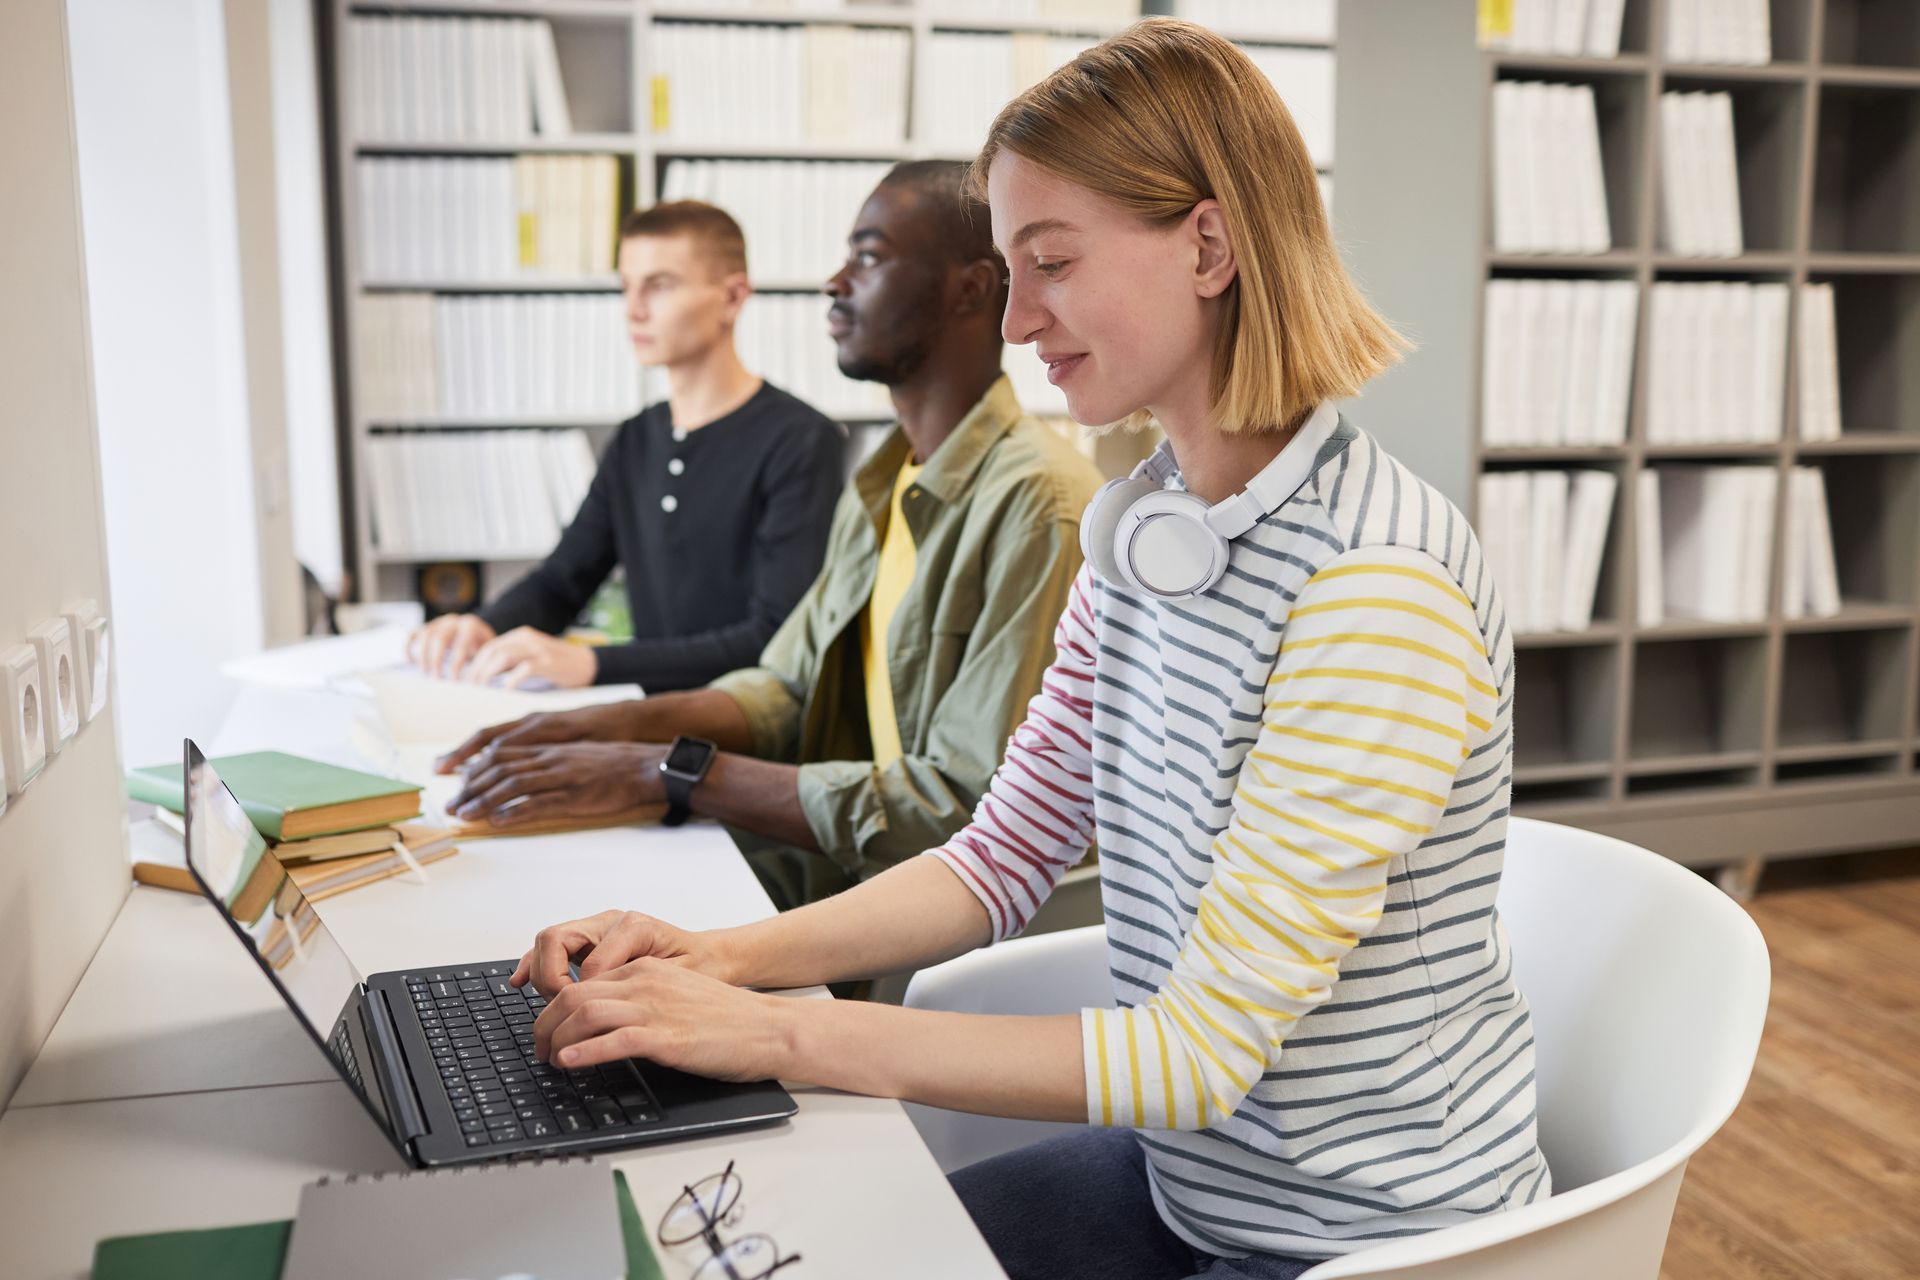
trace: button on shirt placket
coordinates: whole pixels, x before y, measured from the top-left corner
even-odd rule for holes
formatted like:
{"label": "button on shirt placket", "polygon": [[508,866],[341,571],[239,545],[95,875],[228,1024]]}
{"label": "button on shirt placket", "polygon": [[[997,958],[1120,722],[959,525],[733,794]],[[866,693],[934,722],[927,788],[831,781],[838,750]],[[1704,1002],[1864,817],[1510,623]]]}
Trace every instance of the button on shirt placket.
{"label": "button on shirt placket", "polygon": [[[676,478],[682,475],[685,470],[684,459],[674,455],[667,463],[667,470],[669,475]],[[661,509],[668,514],[674,513],[678,506],[678,497],[670,492],[661,497]],[[672,440],[677,445],[684,443],[687,435],[684,431],[676,428],[671,431]]]}

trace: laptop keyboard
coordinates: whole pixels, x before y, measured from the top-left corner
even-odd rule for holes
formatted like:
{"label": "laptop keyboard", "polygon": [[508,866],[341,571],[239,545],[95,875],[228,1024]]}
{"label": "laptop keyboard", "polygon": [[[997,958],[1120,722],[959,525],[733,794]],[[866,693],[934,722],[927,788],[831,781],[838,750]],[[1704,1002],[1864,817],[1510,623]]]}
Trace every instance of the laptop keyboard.
{"label": "laptop keyboard", "polygon": [[434,1057],[435,1067],[469,1148],[647,1126],[661,1120],[658,1104],[633,1067],[624,1061],[570,1071],[537,1061],[533,1049],[533,1022],[547,1002],[530,986],[516,990],[508,984],[512,965],[489,965],[407,975],[404,981]]}

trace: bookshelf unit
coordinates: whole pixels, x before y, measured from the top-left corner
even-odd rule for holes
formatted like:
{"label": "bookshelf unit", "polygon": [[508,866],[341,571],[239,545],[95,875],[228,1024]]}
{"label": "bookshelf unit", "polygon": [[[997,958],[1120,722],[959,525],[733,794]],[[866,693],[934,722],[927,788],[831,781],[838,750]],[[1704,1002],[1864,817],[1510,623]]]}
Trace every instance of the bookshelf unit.
{"label": "bookshelf unit", "polygon": [[[802,162],[808,173],[830,161],[882,165],[907,158],[969,158],[955,128],[937,126],[919,92],[938,35],[1025,38],[1030,74],[1035,41],[1044,42],[1049,67],[1148,13],[1193,11],[1194,0],[908,0],[670,3],[654,0],[328,0],[323,9],[323,79],[330,93],[335,300],[344,514],[358,599],[413,599],[418,569],[452,561],[480,564],[479,594],[487,598],[525,571],[530,561],[483,553],[427,555],[383,544],[375,523],[370,442],[384,436],[509,428],[585,431],[597,452],[620,422],[663,392],[656,375],[641,383],[619,411],[460,414],[369,404],[369,342],[378,345],[385,331],[366,331],[369,298],[425,294],[434,300],[619,294],[618,278],[607,272],[370,275],[366,269],[370,239],[383,231],[364,209],[360,163],[367,160],[464,161],[539,156],[613,157],[621,209],[650,204],[671,186],[670,167],[685,162]],[[675,37],[705,30],[808,35],[814,28],[899,33],[908,46],[900,136],[876,136],[863,120],[849,120],[853,137],[810,141],[774,108],[712,128],[686,117],[685,95],[656,86],[655,55]],[[573,131],[560,136],[471,137],[411,136],[365,126],[371,83],[414,82],[422,67],[355,42],[354,20],[368,17],[442,22],[466,19],[534,19],[549,23]],[[830,208],[801,208],[809,238],[829,227],[819,251],[755,280],[758,295],[743,319],[740,343],[747,362],[848,425],[851,463],[877,445],[891,412],[881,388],[839,380],[822,322],[784,363],[756,347],[773,325],[772,312],[800,309],[838,263],[842,235],[857,207],[838,192]],[[1257,54],[1331,59],[1333,0],[1284,0],[1269,9],[1291,25],[1263,30],[1221,29]],[[1024,404],[1041,414],[1065,414],[1029,349],[1009,350],[1008,365]],[[1121,473],[1138,458],[1139,439],[1082,440],[1105,470]],[[769,257],[749,210],[734,210],[748,230],[750,263]],[[1333,133],[1324,108],[1302,114],[1303,129],[1318,124],[1329,148]],[[431,91],[410,90],[413,112]],[[1329,182],[1331,152],[1323,158],[1322,183]],[[466,83],[468,110],[478,89]]]}
{"label": "bookshelf unit", "polygon": [[[1591,629],[1517,636],[1515,811],[1615,834],[1694,866],[1728,865],[1727,886],[1749,891],[1765,858],[1914,843],[1920,824],[1920,111],[1920,11],[1904,0],[1770,0],[1773,62],[1762,66],[1674,65],[1664,57],[1666,0],[1627,0],[1620,56],[1571,58],[1487,51],[1477,46],[1475,0],[1372,0],[1342,7],[1336,116],[1341,179],[1334,226],[1359,284],[1420,348],[1354,405],[1355,418],[1471,515],[1482,474],[1525,466],[1608,468],[1620,482]],[[1626,443],[1598,448],[1487,449],[1481,440],[1484,285],[1501,278],[1634,280],[1641,299]],[[1791,285],[1783,432],[1778,443],[1649,444],[1650,290],[1657,282],[1710,280]],[[1723,463],[1775,472],[1781,498],[1768,552],[1768,608],[1758,621],[1725,624],[1671,616],[1654,627],[1638,623],[1637,476],[1646,468],[1678,461]],[[1492,252],[1492,86],[1506,78],[1595,85],[1614,245],[1606,254],[1554,256]],[[1731,258],[1681,258],[1661,246],[1660,95],[1702,89],[1732,95],[1745,253]],[[1787,617],[1781,601],[1789,471],[1816,466],[1825,478],[1843,607],[1836,617]],[[1842,435],[1800,441],[1799,285],[1834,284]]]}

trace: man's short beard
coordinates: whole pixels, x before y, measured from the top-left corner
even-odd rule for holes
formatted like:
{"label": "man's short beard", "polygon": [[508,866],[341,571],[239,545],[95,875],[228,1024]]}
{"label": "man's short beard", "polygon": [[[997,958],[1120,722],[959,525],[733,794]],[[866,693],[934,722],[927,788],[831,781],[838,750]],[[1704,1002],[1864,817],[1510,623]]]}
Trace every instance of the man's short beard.
{"label": "man's short beard", "polygon": [[915,341],[895,351],[887,358],[840,358],[837,362],[839,370],[844,376],[858,381],[878,383],[890,387],[899,386],[913,377],[925,364],[930,354],[928,344]]}

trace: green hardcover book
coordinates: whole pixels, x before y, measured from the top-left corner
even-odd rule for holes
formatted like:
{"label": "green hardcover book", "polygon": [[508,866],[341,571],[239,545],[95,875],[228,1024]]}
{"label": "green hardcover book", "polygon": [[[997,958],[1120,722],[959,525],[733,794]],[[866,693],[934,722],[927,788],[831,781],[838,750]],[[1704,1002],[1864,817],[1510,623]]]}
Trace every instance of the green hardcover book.
{"label": "green hardcover book", "polygon": [[[91,1272],[92,1280],[276,1280],[281,1275],[293,1225],[292,1219],[222,1228],[168,1232],[103,1239],[97,1244]],[[623,1172],[615,1170],[614,1177],[627,1259],[627,1280],[662,1280],[663,1274],[635,1207]]]}
{"label": "green hardcover book", "polygon": [[[214,759],[210,762],[264,837],[281,842],[377,827],[419,816],[421,788],[414,784],[330,765],[279,752],[257,752]],[[136,769],[128,774],[128,795],[179,814],[185,806],[181,764],[177,763]]]}

